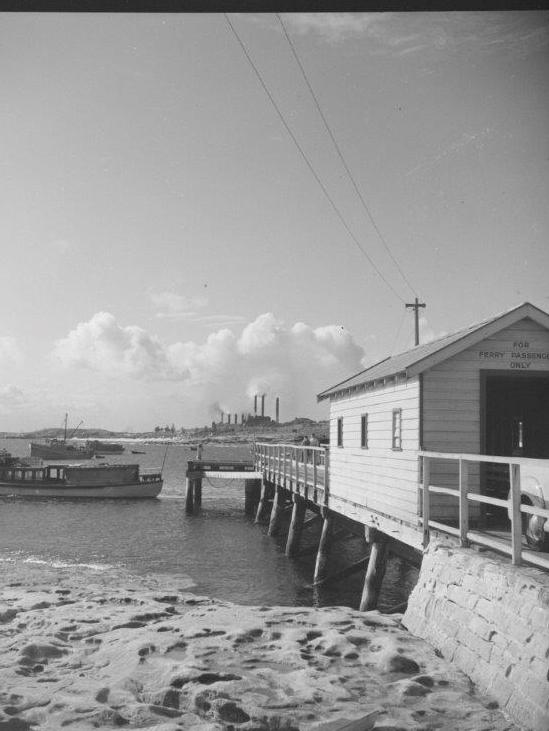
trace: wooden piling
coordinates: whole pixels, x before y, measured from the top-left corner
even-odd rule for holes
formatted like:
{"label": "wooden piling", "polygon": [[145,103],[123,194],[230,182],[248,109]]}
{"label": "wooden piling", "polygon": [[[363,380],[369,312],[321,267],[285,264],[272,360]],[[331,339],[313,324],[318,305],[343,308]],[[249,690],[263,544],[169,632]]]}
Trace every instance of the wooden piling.
{"label": "wooden piling", "polygon": [[260,501],[261,487],[262,480],[257,479],[245,480],[245,514],[251,516],[255,515]]}
{"label": "wooden piling", "polygon": [[258,523],[262,522],[266,517],[270,502],[272,498],[272,491],[265,479],[261,479],[261,490],[260,499],[258,504],[256,513],[255,522]]}
{"label": "wooden piling", "polygon": [[313,583],[315,584],[320,582],[326,578],[328,562],[332,541],[334,521],[334,514],[326,508],[321,508],[321,514],[323,519],[322,530],[318,548],[314,572]]}
{"label": "wooden piling", "polygon": [[202,480],[200,479],[193,480],[194,484],[193,496],[194,498],[194,508],[200,509],[202,501]]}
{"label": "wooden piling", "polygon": [[284,493],[283,488],[277,486],[275,490],[272,507],[268,532],[270,536],[276,535],[280,527],[281,516],[284,509]]}
{"label": "wooden piling", "polygon": [[365,536],[367,541],[370,545],[370,553],[359,610],[366,611],[376,609],[378,601],[382,583],[386,568],[387,552],[387,537],[382,533],[376,529],[365,526]]}
{"label": "wooden piling", "polygon": [[299,549],[299,545],[301,537],[306,510],[306,500],[300,496],[294,494],[293,499],[293,506],[291,520],[287,540],[285,552],[288,557],[293,556]]}
{"label": "wooden piling", "polygon": [[192,514],[194,509],[194,479],[187,477],[186,480],[186,495],[185,510],[187,514]]}

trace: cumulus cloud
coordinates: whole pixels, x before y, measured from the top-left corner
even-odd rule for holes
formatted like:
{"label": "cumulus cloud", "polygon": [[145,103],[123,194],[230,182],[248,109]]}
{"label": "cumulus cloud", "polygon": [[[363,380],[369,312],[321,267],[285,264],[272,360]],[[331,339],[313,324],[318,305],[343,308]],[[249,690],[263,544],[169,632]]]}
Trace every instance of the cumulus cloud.
{"label": "cumulus cloud", "polygon": [[254,394],[265,394],[272,401],[278,395],[291,416],[307,414],[315,404],[315,393],[363,368],[364,351],[345,328],[333,324],[314,328],[302,322],[288,325],[270,313],[262,314],[237,333],[226,327],[211,334],[201,343],[190,341],[165,344],[139,327],[119,325],[110,313],[98,313],[87,322],[81,323],[65,338],[55,344],[54,355],[65,367],[82,367],[117,376],[179,381],[178,397],[202,405],[205,414],[220,410],[230,413],[247,412]]}
{"label": "cumulus cloud", "polygon": [[87,322],[80,323],[64,338],[57,341],[53,351],[53,358],[66,367],[81,367],[116,376],[128,376],[140,378],[171,377],[170,366],[166,357],[166,350],[160,341],[138,326],[120,326],[112,314],[105,312],[98,312]]}
{"label": "cumulus cloud", "polygon": [[17,343],[16,339],[11,336],[2,336],[0,339],[0,366],[12,365],[16,365],[22,361],[23,357],[22,353]]}

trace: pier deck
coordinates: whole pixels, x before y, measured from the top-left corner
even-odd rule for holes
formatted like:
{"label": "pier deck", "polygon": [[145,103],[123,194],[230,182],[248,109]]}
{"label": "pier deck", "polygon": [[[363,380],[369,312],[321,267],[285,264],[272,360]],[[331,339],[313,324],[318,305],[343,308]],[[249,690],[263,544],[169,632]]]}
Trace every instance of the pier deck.
{"label": "pier deck", "polygon": [[[254,447],[254,462],[257,470],[261,472],[264,480],[275,489],[282,489],[292,498],[303,498],[312,508],[320,508],[344,516],[399,542],[418,552],[423,552],[432,537],[464,547],[475,545],[494,550],[509,556],[514,565],[527,563],[549,571],[549,556],[530,549],[523,536],[523,521],[534,514],[541,519],[549,519],[549,510],[521,502],[521,469],[524,474],[534,460],[470,454],[458,454],[422,451],[417,453],[418,465],[418,479],[417,486],[418,508],[415,522],[399,520],[392,516],[368,508],[368,485],[364,483],[364,500],[361,504],[336,494],[330,487],[330,448],[305,447],[256,443]],[[483,464],[507,465],[511,477],[508,501],[482,495],[469,479],[469,470]],[[475,512],[479,505],[487,505],[505,509],[509,516],[509,528],[495,530],[482,525]],[[444,495],[453,500],[459,509],[459,518],[456,522],[432,520],[430,516],[431,501],[435,495]],[[456,465],[459,478],[455,487],[442,486],[431,483],[432,464]]]}

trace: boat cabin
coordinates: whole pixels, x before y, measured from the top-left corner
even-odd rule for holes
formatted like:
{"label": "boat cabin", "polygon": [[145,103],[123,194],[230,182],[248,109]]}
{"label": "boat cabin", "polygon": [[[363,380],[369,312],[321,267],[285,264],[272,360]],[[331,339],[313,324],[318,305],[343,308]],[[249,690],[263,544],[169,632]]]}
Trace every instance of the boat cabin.
{"label": "boat cabin", "polygon": [[[351,505],[365,506],[374,513],[416,526],[419,513],[420,451],[493,455],[549,459],[549,314],[527,302],[518,307],[480,323],[385,359],[319,394],[318,401],[330,400],[330,499],[340,500],[345,512],[351,516]],[[509,489],[509,468],[505,465],[471,465],[469,481],[471,491],[506,500]],[[444,521],[457,520],[457,501],[442,493],[432,497],[431,518]],[[433,484],[457,488],[457,463],[444,461],[433,465],[430,477]],[[486,505],[476,505],[478,519],[497,522],[505,509],[494,507],[486,514]]]}

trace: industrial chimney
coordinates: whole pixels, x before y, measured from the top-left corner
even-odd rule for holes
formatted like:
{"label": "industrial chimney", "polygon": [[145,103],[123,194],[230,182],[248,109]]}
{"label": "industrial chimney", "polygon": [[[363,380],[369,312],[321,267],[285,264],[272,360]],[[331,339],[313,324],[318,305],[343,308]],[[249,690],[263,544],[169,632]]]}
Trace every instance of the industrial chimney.
{"label": "industrial chimney", "polygon": [[238,421],[238,415],[236,412],[234,415],[234,424],[237,425]]}
{"label": "industrial chimney", "polygon": [[229,426],[231,423],[231,415],[229,412],[228,416],[228,420],[227,422]]}
{"label": "industrial chimney", "polygon": [[254,397],[254,416],[257,416],[257,393]]}
{"label": "industrial chimney", "polygon": [[276,423],[279,423],[279,398],[277,395],[275,403],[275,419]]}
{"label": "industrial chimney", "polygon": [[264,417],[264,412],[265,398],[265,394],[262,394],[261,397],[261,416]]}
{"label": "industrial chimney", "polygon": [[225,413],[221,412],[221,424],[225,423],[224,422],[224,414]]}

